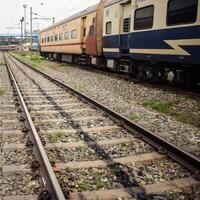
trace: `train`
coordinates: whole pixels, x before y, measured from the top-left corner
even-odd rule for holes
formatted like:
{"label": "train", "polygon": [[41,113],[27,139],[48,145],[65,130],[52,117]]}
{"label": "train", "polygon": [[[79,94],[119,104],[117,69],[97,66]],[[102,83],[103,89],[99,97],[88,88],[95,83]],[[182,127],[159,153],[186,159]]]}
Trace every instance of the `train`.
{"label": "train", "polygon": [[90,65],[109,69],[117,73],[125,73],[139,79],[144,79],[159,82],[166,82],[170,84],[180,84],[185,86],[192,85],[200,85],[200,0],[107,0],[105,1],[101,0],[99,3],[48,27],[39,32],[39,42],[40,54],[47,58],[54,59],[70,63]]}
{"label": "train", "polygon": [[15,51],[16,49],[16,45],[0,45],[0,51]]}

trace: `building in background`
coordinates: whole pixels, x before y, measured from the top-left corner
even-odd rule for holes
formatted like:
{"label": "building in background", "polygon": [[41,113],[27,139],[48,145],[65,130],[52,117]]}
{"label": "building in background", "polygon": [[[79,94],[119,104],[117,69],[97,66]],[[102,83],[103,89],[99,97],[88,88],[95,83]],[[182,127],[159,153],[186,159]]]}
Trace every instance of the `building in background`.
{"label": "building in background", "polygon": [[6,36],[0,36],[0,46],[5,45],[15,45],[19,44],[20,38],[18,38],[14,36],[8,36],[4,35]]}
{"label": "building in background", "polygon": [[[4,34],[6,35],[1,34],[0,37],[0,50],[6,50],[4,51],[15,50],[19,50],[21,49],[20,46],[22,45],[22,51],[30,51],[30,37],[29,33],[25,39],[24,37],[21,41],[21,37],[17,34],[9,35]],[[35,32],[32,37],[33,40],[32,51],[37,51],[39,50],[38,39],[38,34],[39,33]]]}

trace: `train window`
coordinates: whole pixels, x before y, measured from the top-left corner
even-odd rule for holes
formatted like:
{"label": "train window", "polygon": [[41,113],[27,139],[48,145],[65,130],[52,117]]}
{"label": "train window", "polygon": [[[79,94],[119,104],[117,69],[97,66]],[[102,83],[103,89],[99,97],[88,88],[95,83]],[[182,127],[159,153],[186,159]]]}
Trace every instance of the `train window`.
{"label": "train window", "polygon": [[180,24],[193,23],[196,21],[197,15],[198,4],[198,0],[171,0],[168,2],[167,19],[167,25],[175,25]]}
{"label": "train window", "polygon": [[95,29],[94,25],[91,25],[89,31],[89,35],[92,36],[94,35]]}
{"label": "train window", "polygon": [[71,33],[71,37],[72,39],[76,39],[77,37],[77,30],[72,30]]}
{"label": "train window", "polygon": [[63,40],[63,33],[60,33],[59,36],[59,40]]}
{"label": "train window", "polygon": [[54,40],[57,41],[58,39],[58,35],[57,33],[54,37]]}
{"label": "train window", "polygon": [[64,39],[67,40],[69,39],[69,32],[65,32],[64,35]]}
{"label": "train window", "polygon": [[110,21],[111,22],[107,22],[106,25],[106,34],[108,35],[112,33],[112,22]]}
{"label": "train window", "polygon": [[87,36],[86,35],[86,28],[84,28],[83,31],[83,37]]}
{"label": "train window", "polygon": [[149,29],[153,27],[154,10],[154,6],[150,6],[142,8],[136,10],[135,13],[134,29],[136,30]]}
{"label": "train window", "polygon": [[130,32],[130,23],[131,19],[129,18],[125,18],[123,21],[123,32],[126,32],[124,33],[129,32]]}

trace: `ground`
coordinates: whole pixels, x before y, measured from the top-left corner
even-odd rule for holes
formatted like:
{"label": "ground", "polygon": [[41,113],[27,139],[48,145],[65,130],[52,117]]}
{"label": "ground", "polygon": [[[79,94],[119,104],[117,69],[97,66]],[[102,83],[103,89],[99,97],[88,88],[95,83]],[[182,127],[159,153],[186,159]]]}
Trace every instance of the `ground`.
{"label": "ground", "polygon": [[[95,99],[122,114],[126,117],[154,132],[166,138],[182,147],[189,146],[195,151],[199,148],[200,144],[200,99],[191,96],[157,88],[155,88],[139,84],[132,83],[124,80],[106,75],[101,73],[97,73],[79,69],[74,66],[70,67],[68,64],[50,61],[43,58],[37,55],[33,55],[31,60],[30,54],[14,54],[19,58],[29,63],[33,66],[46,72],[63,81],[72,87]],[[196,156],[200,156],[200,152],[196,152]],[[193,147],[194,144],[197,148]]]}

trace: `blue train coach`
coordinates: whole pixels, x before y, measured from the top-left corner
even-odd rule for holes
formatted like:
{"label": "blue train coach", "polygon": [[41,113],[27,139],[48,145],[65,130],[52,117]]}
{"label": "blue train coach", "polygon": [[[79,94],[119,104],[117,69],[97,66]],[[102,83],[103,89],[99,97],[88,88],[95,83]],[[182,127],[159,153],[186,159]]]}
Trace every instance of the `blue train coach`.
{"label": "blue train coach", "polygon": [[125,0],[121,1],[117,0],[112,0],[105,4],[104,10],[103,31],[103,54],[106,59],[106,66],[112,70],[130,73],[139,78],[143,78],[158,81],[167,81],[171,83],[194,84],[200,84],[200,4],[199,0]]}

